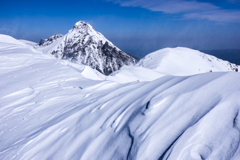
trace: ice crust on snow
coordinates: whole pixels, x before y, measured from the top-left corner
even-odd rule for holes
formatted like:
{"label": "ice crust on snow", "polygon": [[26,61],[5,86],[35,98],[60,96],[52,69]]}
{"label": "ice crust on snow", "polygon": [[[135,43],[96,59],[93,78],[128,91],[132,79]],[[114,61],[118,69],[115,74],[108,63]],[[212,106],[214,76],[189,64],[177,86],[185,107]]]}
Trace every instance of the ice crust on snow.
{"label": "ice crust on snow", "polygon": [[[239,115],[240,103],[240,73],[234,72],[215,72],[186,76],[173,76],[169,73],[175,73],[171,70],[165,75],[160,73],[157,66],[151,65],[150,61],[139,61],[146,66],[126,67],[110,76],[104,76],[89,67],[55,59],[26,46],[18,44],[14,39],[10,39],[8,43],[0,41],[0,80],[0,159],[6,160],[14,159],[135,159],[187,160],[192,159],[227,160],[238,160],[240,156],[239,142],[240,138],[240,119]],[[135,81],[121,82],[127,78],[137,80],[141,75],[145,82]],[[139,71],[147,72],[152,79],[146,79]],[[121,83],[104,79],[117,77]],[[95,81],[88,79],[84,76],[94,77]],[[121,78],[119,74],[130,75]],[[154,77],[158,73],[160,78]]]}

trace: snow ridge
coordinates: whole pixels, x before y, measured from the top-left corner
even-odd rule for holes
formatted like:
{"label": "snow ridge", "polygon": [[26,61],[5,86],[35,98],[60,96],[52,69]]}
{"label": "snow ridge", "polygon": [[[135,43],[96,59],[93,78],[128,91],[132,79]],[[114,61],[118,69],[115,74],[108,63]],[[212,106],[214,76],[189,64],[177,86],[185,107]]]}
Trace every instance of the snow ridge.
{"label": "snow ridge", "polygon": [[104,37],[101,33],[95,31],[91,25],[82,21],[78,21],[73,27],[63,38],[59,44],[50,49],[48,52],[49,53],[60,59],[63,59],[80,64],[83,64],[91,67],[106,75],[108,75],[114,71],[119,70],[122,66],[127,65],[134,65],[138,60],[138,59],[124,52],[117,47],[111,42]]}
{"label": "snow ridge", "polygon": [[38,45],[43,47],[46,46],[50,45],[51,44],[60,38],[64,36],[61,34],[54,34],[54,35],[46,39],[41,39]]}
{"label": "snow ridge", "polygon": [[137,67],[141,66],[147,68],[152,69],[160,73],[168,75],[185,76],[197,74],[201,73],[214,72],[233,71],[238,72],[240,68],[238,65],[219,59],[216,57],[206,54],[203,53],[199,51],[188,48],[182,47],[178,47],[176,48],[165,48],[151,53],[147,55],[139,61],[136,65]]}

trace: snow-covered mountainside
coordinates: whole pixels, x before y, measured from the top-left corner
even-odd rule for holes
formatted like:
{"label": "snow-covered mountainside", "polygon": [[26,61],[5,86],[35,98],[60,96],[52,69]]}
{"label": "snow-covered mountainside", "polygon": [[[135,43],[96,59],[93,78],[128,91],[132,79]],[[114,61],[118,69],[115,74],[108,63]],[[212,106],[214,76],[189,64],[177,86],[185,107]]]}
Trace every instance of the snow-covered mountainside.
{"label": "snow-covered mountainside", "polygon": [[119,70],[122,66],[127,65],[133,65],[137,62],[137,58],[134,57],[122,51],[108,40],[100,33],[95,31],[91,25],[82,21],[78,21],[73,27],[64,37],[53,44],[48,48],[47,53],[51,54],[60,59],[65,59],[77,63],[86,65],[91,67],[97,70],[106,75],[108,75],[114,71]]}
{"label": "snow-covered mountainside", "polygon": [[34,48],[38,46],[38,43],[26,40],[20,39],[17,40],[27,45],[34,47]]}
{"label": "snow-covered mountainside", "polygon": [[60,38],[64,36],[61,34],[54,34],[54,35],[46,39],[41,39],[38,45],[42,47],[47,46],[58,40]]}
{"label": "snow-covered mountainside", "polygon": [[175,48],[167,48],[151,53],[147,55],[142,59],[134,66],[124,66],[119,70],[114,72],[104,79],[120,82],[118,83],[124,83],[136,81],[151,81],[164,76],[169,75],[183,76],[192,75],[209,72],[221,72],[230,71],[235,72],[239,71],[240,67],[235,64],[222,60],[210,55],[208,55],[192,49],[180,47]]}
{"label": "snow-covered mountainside", "polygon": [[[4,37],[0,37],[0,139],[0,160],[18,159],[31,160],[53,159],[64,160],[68,159],[97,160],[101,159],[158,160],[196,160],[200,159],[219,160],[239,160],[240,154],[240,116],[239,112],[240,108],[240,72],[231,72],[207,73],[190,76],[166,76],[147,82],[135,82],[120,84],[116,82],[103,80],[91,80],[84,77],[83,74],[93,75],[101,79],[101,75],[96,75],[90,67],[86,67],[53,58],[29,47],[10,37]],[[128,68],[126,66],[123,70],[127,72]],[[153,75],[153,70],[149,75]]]}
{"label": "snow-covered mountainside", "polygon": [[136,64],[136,66],[140,66],[151,69],[166,75],[174,75],[181,76],[192,75],[201,73],[212,72],[235,71],[239,71],[240,67],[235,64],[230,63],[230,62],[219,59],[216,57],[206,54],[203,53],[199,51],[187,48],[182,47],[178,47],[176,48],[167,48],[156,51],[147,55]]}
{"label": "snow-covered mountainside", "polygon": [[18,40],[17,40],[14,38],[10,36],[6,35],[0,34],[0,43],[14,44],[20,46],[25,46],[26,44]]}

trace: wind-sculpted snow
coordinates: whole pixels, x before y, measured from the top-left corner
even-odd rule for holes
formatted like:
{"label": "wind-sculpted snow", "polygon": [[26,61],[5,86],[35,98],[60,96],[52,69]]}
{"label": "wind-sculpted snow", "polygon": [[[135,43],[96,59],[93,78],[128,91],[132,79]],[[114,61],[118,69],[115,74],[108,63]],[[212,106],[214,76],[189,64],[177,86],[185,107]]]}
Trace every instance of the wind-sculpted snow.
{"label": "wind-sculpted snow", "polygon": [[74,159],[91,160],[125,159],[152,160],[156,159],[181,160],[199,159],[220,160],[238,160],[240,156],[239,142],[240,138],[240,121],[239,117],[240,101],[240,73],[231,72],[208,73],[191,76],[167,76],[148,82],[136,82],[121,84],[110,81],[95,81],[84,78],[81,73],[81,68],[78,69],[65,64],[58,60],[46,57],[48,55],[33,54],[31,50],[11,44],[2,44],[0,46],[0,62],[1,66],[0,75],[1,79],[0,86],[0,159],[6,160],[13,159]]}
{"label": "wind-sculpted snow", "polygon": [[[65,59],[77,63],[89,66],[94,69],[95,69],[104,74],[108,75],[114,71],[119,70],[122,66],[127,65],[134,65],[138,59],[122,51],[108,40],[100,33],[95,31],[91,25],[85,22],[79,21],[73,27],[62,39],[60,39],[48,49],[48,53],[51,54],[60,59]],[[43,43],[45,44],[46,39]]]}

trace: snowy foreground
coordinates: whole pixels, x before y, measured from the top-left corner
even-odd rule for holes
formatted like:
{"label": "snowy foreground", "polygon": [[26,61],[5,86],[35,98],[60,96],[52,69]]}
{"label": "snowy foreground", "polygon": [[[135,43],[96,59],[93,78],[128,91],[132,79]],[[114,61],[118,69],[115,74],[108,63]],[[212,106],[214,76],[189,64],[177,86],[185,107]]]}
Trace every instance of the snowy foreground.
{"label": "snowy foreground", "polygon": [[[240,119],[239,115],[240,103],[240,73],[234,72],[211,72],[189,76],[175,76],[160,72],[156,69],[149,67],[144,68],[148,61],[142,61],[135,67],[125,67],[111,76],[104,76],[89,67],[75,65],[65,61],[57,60],[36,50],[32,47],[13,39],[5,37],[0,43],[0,158],[5,160],[14,159],[57,159],[76,159],[89,160],[100,159],[104,160],[123,159],[152,160],[156,159],[183,160],[199,160],[203,159],[214,160],[239,160],[240,154],[239,144],[240,140]],[[138,72],[144,70],[147,75],[143,76]],[[122,81],[129,76],[129,80]]]}

